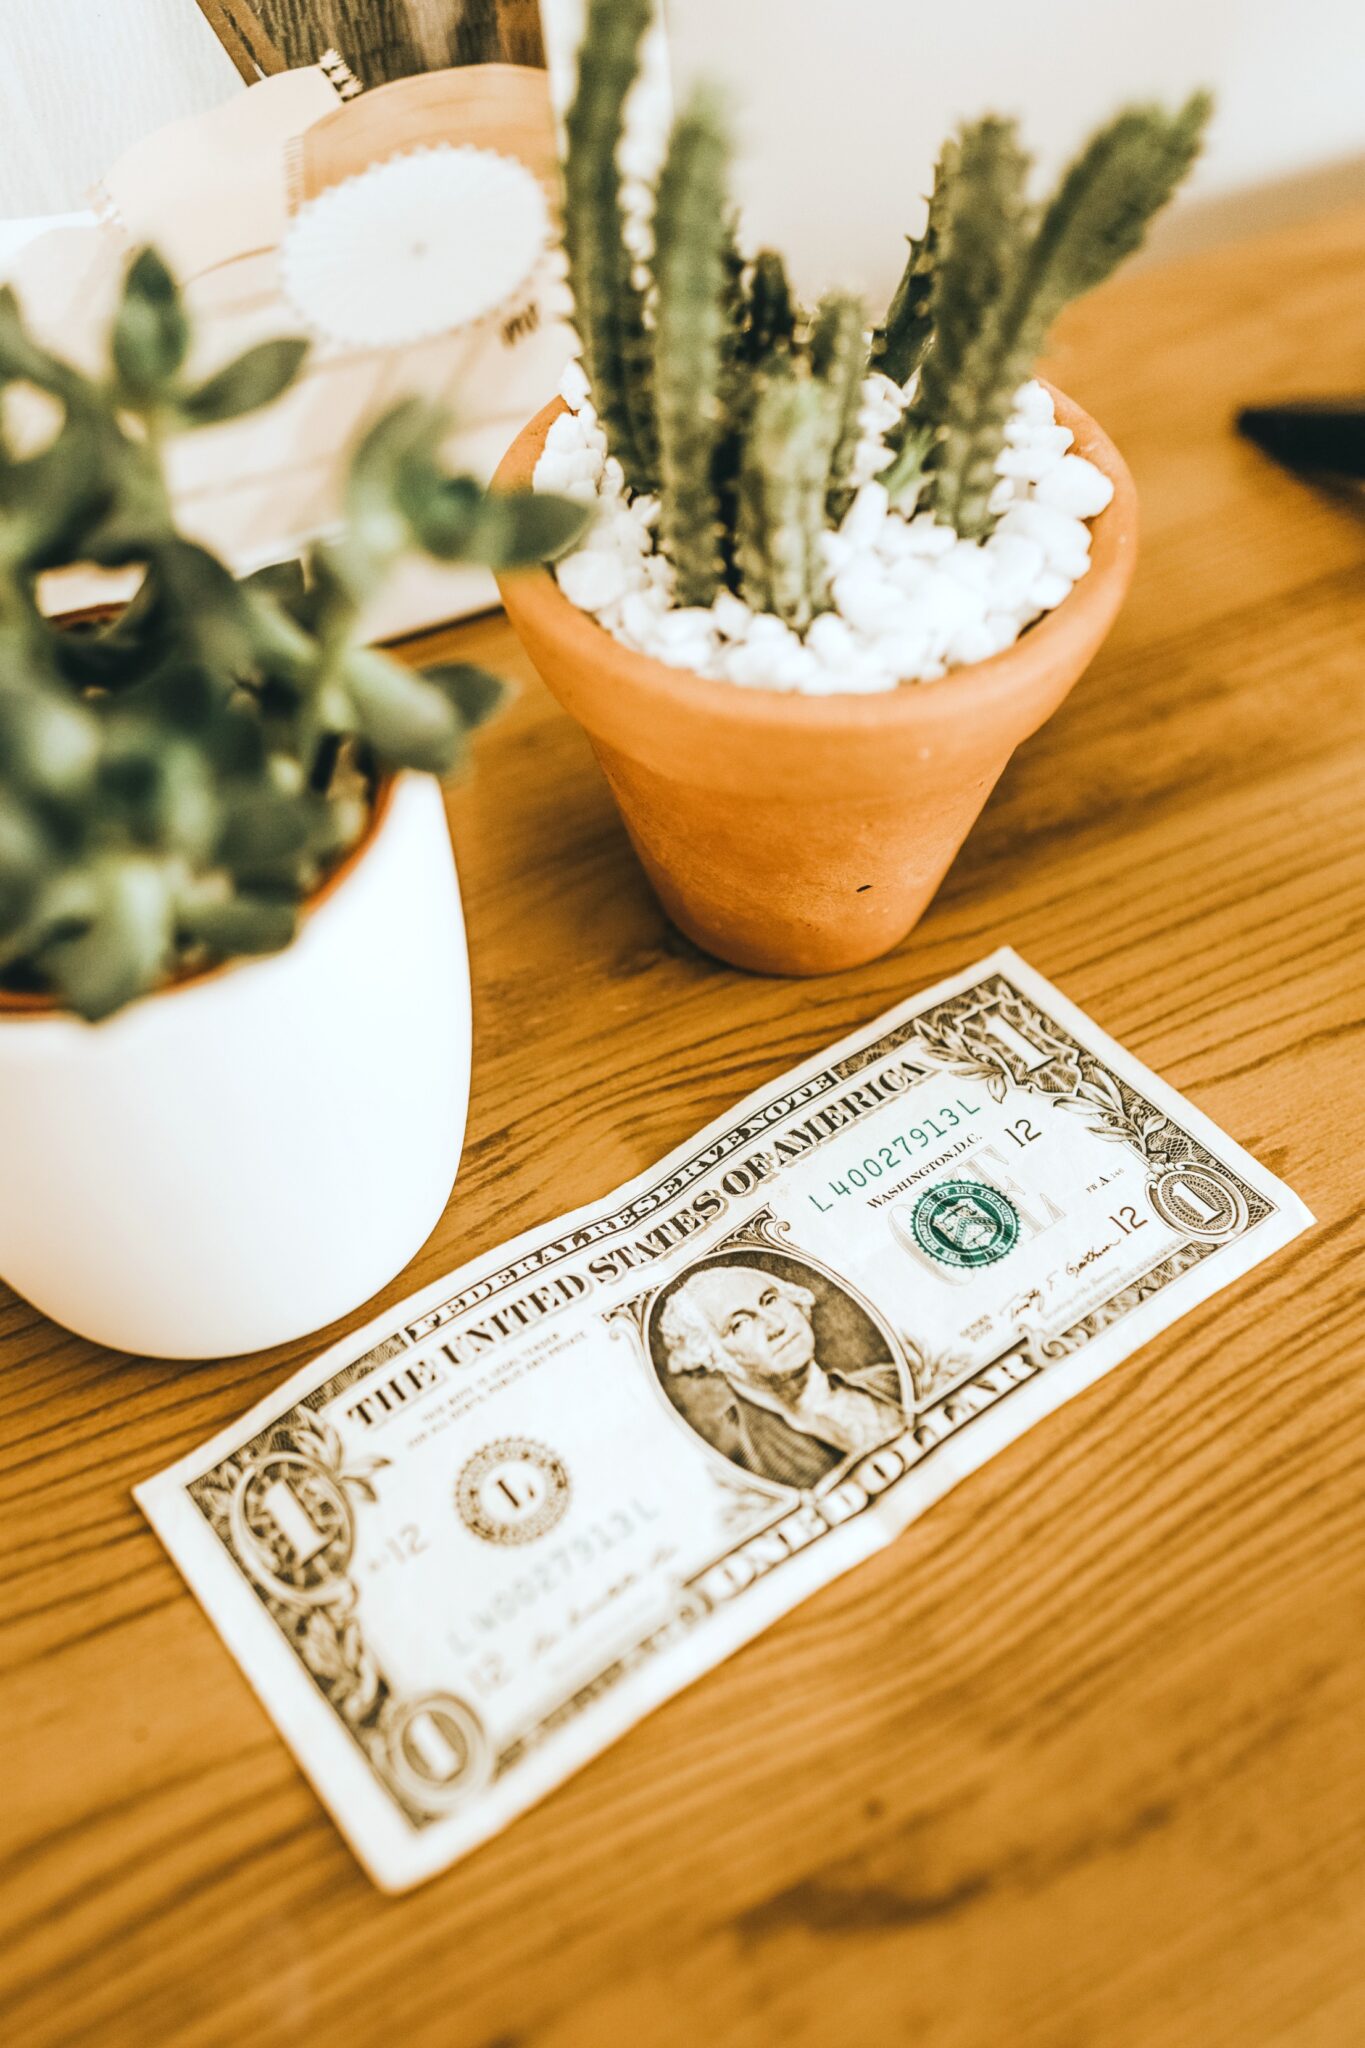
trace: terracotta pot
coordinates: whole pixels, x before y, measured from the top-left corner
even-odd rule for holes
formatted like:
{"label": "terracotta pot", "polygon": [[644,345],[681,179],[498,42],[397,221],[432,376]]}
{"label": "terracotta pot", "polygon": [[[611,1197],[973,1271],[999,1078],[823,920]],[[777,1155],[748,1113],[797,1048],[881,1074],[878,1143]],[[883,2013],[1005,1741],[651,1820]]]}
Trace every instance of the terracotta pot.
{"label": "terracotta pot", "polygon": [[[671,667],[625,647],[564,597],[549,572],[539,569],[498,577],[508,616],[546,685],[586,730],[640,859],[667,913],[697,944],[735,966],[776,974],[819,974],[863,963],[893,947],[921,916],[1016,747],[1055,711],[1099,648],[1125,597],[1135,564],[1137,512],[1132,478],[1113,444],[1082,410],[1054,391],[1057,419],[1073,430],[1076,448],[1112,478],[1115,497],[1092,524],[1092,567],[1068,598],[1003,653],[932,683],[861,697],[821,697],[743,688]],[[524,428],[497,472],[501,487],[528,486],[559,400]]]}

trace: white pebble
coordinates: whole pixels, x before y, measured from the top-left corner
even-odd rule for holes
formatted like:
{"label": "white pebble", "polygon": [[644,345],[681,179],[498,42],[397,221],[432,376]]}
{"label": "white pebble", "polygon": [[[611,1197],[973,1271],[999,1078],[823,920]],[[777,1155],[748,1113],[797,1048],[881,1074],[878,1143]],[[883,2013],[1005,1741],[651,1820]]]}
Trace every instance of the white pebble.
{"label": "white pebble", "polygon": [[902,679],[893,667],[877,658],[864,660],[842,671],[838,679],[838,693],[852,695],[879,694],[894,690]]}
{"label": "white pebble", "polygon": [[1003,533],[998,530],[986,541],[985,552],[992,560],[991,592],[993,601],[1004,609],[1012,610],[1023,601],[1034,579],[1044,571],[1045,559],[1042,547],[1035,541],[1013,532]]}
{"label": "white pebble", "polygon": [[1056,608],[1069,594],[1073,586],[1072,580],[1067,576],[1049,568],[1035,579],[1029,591],[1029,602],[1040,611],[1049,611]]}
{"label": "white pebble", "polygon": [[855,552],[853,542],[840,531],[826,530],[821,533],[819,542],[825,566],[832,574],[836,574],[852,561]]}
{"label": "white pebble", "polygon": [[818,615],[807,630],[806,643],[826,666],[837,670],[842,664],[853,661],[857,654],[856,642],[847,622],[836,612],[828,611]]}
{"label": "white pebble", "polygon": [[893,406],[899,414],[903,406],[902,388],[880,371],[873,370],[863,381],[861,389],[866,398]]}
{"label": "white pebble", "polygon": [[875,645],[875,651],[880,662],[900,680],[914,680],[930,656],[931,644],[929,632],[910,630],[880,638]]}
{"label": "white pebble", "polygon": [[745,687],[772,687],[772,657],[769,651],[746,642],[729,645],[722,653],[721,663],[724,676],[732,682]]}
{"label": "white pebble", "polygon": [[998,456],[995,467],[998,476],[1035,484],[1058,466],[1072,437],[1068,429],[1053,429],[1050,433],[1066,436],[1059,446],[1055,439],[1038,439],[1014,446],[1007,445]]}
{"label": "white pebble", "polygon": [[621,465],[617,458],[608,456],[603,465],[601,476],[601,491],[604,498],[617,499],[622,496],[624,488],[624,473]]}
{"label": "white pebble", "polygon": [[891,455],[879,434],[863,434],[856,445],[849,478],[855,487],[874,479],[886,468]]}
{"label": "white pebble", "polygon": [[986,659],[996,651],[992,636],[983,618],[976,618],[966,623],[953,634],[944,651],[946,660],[952,665],[975,663]]}
{"label": "white pebble", "polygon": [[1090,535],[1084,523],[1052,507],[1032,499],[1015,503],[1002,518],[997,531],[1003,534],[1017,534],[1037,542],[1043,549],[1048,566],[1074,578],[1088,559]]}
{"label": "white pebble", "polygon": [[547,448],[538,459],[533,474],[534,489],[551,494],[562,492],[571,480],[570,465],[576,457]]}
{"label": "white pebble", "polygon": [[648,589],[629,593],[620,603],[621,627],[637,644],[643,646],[649,643],[662,607],[662,599],[658,593]]}
{"label": "white pebble", "polygon": [[648,529],[656,525],[660,511],[660,500],[652,494],[640,494],[631,501],[630,508],[633,516],[642,526]]}
{"label": "white pebble", "polygon": [[905,602],[906,618],[926,630],[937,649],[941,649],[956,632],[972,620],[983,615],[985,608],[980,595],[971,591],[958,579],[936,569]]}
{"label": "white pebble", "polygon": [[989,613],[984,622],[984,629],[989,633],[991,640],[990,654],[1002,652],[1018,638],[1019,626],[1011,611],[1000,610]]}
{"label": "white pebble", "polygon": [[546,435],[545,450],[568,455],[575,455],[585,448],[587,443],[587,430],[577,414],[572,412],[558,414],[551,424]]}
{"label": "white pebble", "polygon": [[1068,453],[1048,475],[1039,481],[1034,494],[1035,502],[1049,506],[1078,519],[1087,519],[1095,516],[1106,508],[1113,496],[1113,483],[1095,464],[1080,456]]}
{"label": "white pebble", "polygon": [[725,639],[734,642],[744,640],[754,623],[754,615],[747,604],[729,589],[723,589],[714,600],[709,614],[715,630]]}
{"label": "white pebble", "polygon": [[801,645],[799,638],[787,623],[772,613],[761,613],[753,616],[746,641],[749,646],[762,651],[771,658],[779,660]]}
{"label": "white pebble", "polygon": [[890,563],[888,571],[889,580],[902,595],[912,595],[928,577],[936,573],[933,563],[925,556],[907,555]]}
{"label": "white pebble", "polygon": [[798,643],[793,649],[783,651],[772,664],[772,679],[774,684],[783,688],[804,691],[820,678],[820,663],[813,652]]}
{"label": "white pebble", "polygon": [[625,566],[617,555],[593,549],[579,549],[559,561],[556,571],[558,582],[566,597],[581,609],[596,613],[621,600],[627,593],[629,581]]}
{"label": "white pebble", "polygon": [[888,514],[889,500],[885,486],[874,480],[862,484],[841,524],[839,536],[855,549],[872,548]]}
{"label": "white pebble", "polygon": [[1028,418],[1050,421],[1054,416],[1053,402],[1048,392],[1037,379],[1030,379],[1018,388],[1013,399],[1013,411]]}
{"label": "white pebble", "polygon": [[992,579],[994,564],[981,545],[974,541],[959,539],[954,547],[944,553],[939,566],[946,573],[955,577],[973,592],[984,593]]}
{"label": "white pebble", "polygon": [[920,513],[908,525],[908,538],[905,544],[907,551],[931,557],[942,555],[957,544],[957,536],[950,526],[941,524],[929,513]]}
{"label": "white pebble", "polygon": [[900,595],[886,577],[884,569],[873,560],[857,556],[834,579],[833,592],[838,609],[854,628],[874,635],[902,603]]}
{"label": "white pebble", "polygon": [[602,498],[598,523],[583,544],[603,549],[610,549],[633,561],[650,550],[650,537],[619,499]]}
{"label": "white pebble", "polygon": [[590,388],[586,373],[580,361],[571,360],[566,366],[559,385],[559,394],[573,411],[577,412],[589,397]]}

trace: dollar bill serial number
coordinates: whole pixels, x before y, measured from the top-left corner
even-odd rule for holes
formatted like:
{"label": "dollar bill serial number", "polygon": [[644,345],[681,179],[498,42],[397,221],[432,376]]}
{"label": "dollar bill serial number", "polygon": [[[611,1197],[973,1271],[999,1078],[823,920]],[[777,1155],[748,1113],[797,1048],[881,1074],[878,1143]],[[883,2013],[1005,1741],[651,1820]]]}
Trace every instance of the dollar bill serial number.
{"label": "dollar bill serial number", "polygon": [[[860,1161],[841,1166],[838,1176],[827,1181],[827,1192],[836,1199],[853,1195],[882,1179],[885,1174],[896,1170],[929,1148],[970,1126],[970,1120],[979,1116],[980,1109],[959,1097],[954,1103],[942,1105],[880,1146]],[[828,1213],[835,1204],[812,1192],[808,1199],[822,1213]]]}

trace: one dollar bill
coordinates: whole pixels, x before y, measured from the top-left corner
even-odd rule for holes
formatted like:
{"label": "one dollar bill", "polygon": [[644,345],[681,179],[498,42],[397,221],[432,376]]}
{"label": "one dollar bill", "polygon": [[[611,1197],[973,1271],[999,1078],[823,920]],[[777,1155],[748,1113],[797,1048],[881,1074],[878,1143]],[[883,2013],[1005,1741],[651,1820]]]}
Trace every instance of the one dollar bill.
{"label": "one dollar bill", "polygon": [[411,1887],[495,1832],[647,1713],[812,1592],[888,1542],[948,1488],[1181,1315],[1284,1245],[1312,1220],[1302,1201],[1008,950],[892,1010],[754,1095],[630,1184],[471,1263],[328,1351],[214,1440],[136,1490],[141,1505],[373,1879],[387,1890]]}

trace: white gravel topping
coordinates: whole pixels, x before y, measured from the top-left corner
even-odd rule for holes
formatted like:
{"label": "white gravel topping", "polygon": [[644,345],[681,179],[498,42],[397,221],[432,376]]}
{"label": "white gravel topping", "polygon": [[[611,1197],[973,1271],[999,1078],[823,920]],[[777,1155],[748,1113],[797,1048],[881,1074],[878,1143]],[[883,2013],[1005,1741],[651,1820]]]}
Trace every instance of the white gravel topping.
{"label": "white gravel topping", "polygon": [[801,637],[774,615],[754,613],[734,592],[722,591],[709,608],[675,606],[673,568],[655,548],[658,498],[630,495],[593,408],[581,364],[573,362],[559,388],[570,410],[554,420],[535,471],[534,487],[595,504],[596,516],[578,547],[554,568],[562,591],[624,644],[655,659],[740,686],[824,694],[867,694],[937,679],[955,667],[984,660],[1008,647],[1031,622],[1060,605],[1089,567],[1090,521],[1111,502],[1112,484],[1099,468],[1071,451],[1072,432],[1056,422],[1049,392],[1034,379],[1016,392],[991,504],[1002,516],[985,542],[964,541],[927,513],[897,513],[877,477],[890,459],[885,439],[909,395],[876,372],[865,379],[853,476],[855,496],[838,530],[822,536],[833,604]]}

